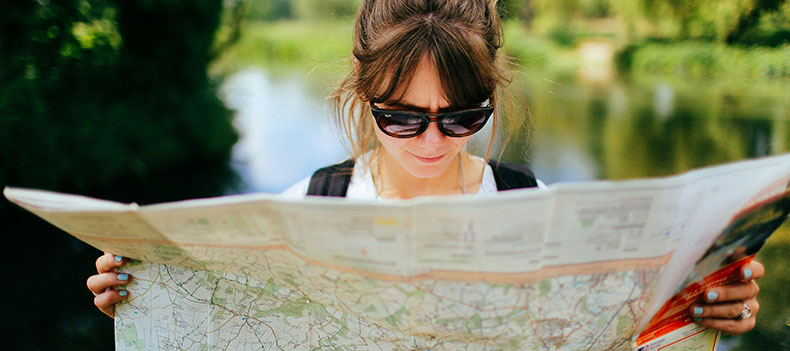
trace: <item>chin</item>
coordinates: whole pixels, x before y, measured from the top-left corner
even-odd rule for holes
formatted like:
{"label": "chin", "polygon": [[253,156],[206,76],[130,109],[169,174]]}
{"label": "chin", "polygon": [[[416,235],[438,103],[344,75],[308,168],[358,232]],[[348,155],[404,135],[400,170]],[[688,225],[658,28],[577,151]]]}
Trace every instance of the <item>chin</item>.
{"label": "chin", "polygon": [[409,166],[412,166],[408,168],[409,173],[416,178],[425,179],[434,178],[439,176],[444,173],[448,166],[448,164],[444,164],[444,162],[434,165],[427,165],[416,163]]}

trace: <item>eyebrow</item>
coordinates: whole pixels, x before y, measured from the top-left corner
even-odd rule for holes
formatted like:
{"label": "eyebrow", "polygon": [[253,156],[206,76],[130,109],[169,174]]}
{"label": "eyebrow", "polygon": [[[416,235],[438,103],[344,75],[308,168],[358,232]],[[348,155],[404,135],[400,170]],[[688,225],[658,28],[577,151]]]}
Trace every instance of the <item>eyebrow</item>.
{"label": "eyebrow", "polygon": [[[410,111],[424,112],[428,112],[430,108],[421,107],[406,103],[400,102],[381,102],[393,108],[403,109]],[[456,111],[463,110],[463,108],[459,108],[454,106],[450,106],[439,109],[439,112],[451,112]]]}

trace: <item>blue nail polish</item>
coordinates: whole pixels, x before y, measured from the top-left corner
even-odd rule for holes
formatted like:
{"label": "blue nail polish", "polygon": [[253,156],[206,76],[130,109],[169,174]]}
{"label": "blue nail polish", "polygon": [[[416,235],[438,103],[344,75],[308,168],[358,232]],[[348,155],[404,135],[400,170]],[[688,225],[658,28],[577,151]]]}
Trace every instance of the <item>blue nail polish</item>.
{"label": "blue nail polish", "polygon": [[752,270],[748,268],[746,268],[743,273],[744,279],[749,280],[752,276]]}
{"label": "blue nail polish", "polygon": [[695,317],[692,319],[696,322],[702,321],[702,318],[700,317]]}
{"label": "blue nail polish", "polygon": [[708,292],[707,296],[707,300],[710,301],[715,301],[718,297],[718,293],[714,291],[710,291],[712,292]]}
{"label": "blue nail polish", "polygon": [[120,256],[116,255],[115,257],[114,255],[114,260],[117,262],[121,262],[123,258],[124,257]]}
{"label": "blue nail polish", "polygon": [[118,280],[124,281],[128,280],[129,277],[128,274],[119,274],[117,277]]}
{"label": "blue nail polish", "polygon": [[119,295],[123,297],[127,296],[128,295],[128,291],[124,290],[120,291],[119,290]]}
{"label": "blue nail polish", "polygon": [[703,308],[701,307],[695,306],[693,310],[693,314],[696,315],[701,315],[703,312]]}

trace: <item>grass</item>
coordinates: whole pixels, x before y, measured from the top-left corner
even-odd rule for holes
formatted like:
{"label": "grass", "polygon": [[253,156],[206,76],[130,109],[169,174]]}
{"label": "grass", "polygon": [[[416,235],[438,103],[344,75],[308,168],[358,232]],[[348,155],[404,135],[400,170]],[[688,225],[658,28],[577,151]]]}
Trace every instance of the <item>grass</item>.
{"label": "grass", "polygon": [[258,66],[265,67],[274,74],[283,74],[297,72],[312,72],[320,76],[339,77],[348,72],[351,47],[352,23],[339,21],[316,24],[302,21],[280,21],[276,22],[248,22],[243,29],[243,33],[238,42],[220,56],[209,69],[213,77],[224,76],[250,66]]}
{"label": "grass", "polygon": [[[221,77],[249,66],[257,66],[266,67],[271,73],[310,72],[321,76],[338,77],[348,72],[352,41],[353,23],[349,21],[323,22],[319,24],[302,21],[278,21],[274,22],[250,22],[246,23],[241,37],[237,43],[221,55],[212,65],[210,72],[215,77]],[[574,48],[555,44],[551,39],[531,35],[525,31],[522,25],[516,22],[507,22],[504,27],[505,39],[503,51],[527,70],[540,72],[553,77],[572,75],[578,66],[578,60]],[[218,37],[224,37],[222,32]]]}

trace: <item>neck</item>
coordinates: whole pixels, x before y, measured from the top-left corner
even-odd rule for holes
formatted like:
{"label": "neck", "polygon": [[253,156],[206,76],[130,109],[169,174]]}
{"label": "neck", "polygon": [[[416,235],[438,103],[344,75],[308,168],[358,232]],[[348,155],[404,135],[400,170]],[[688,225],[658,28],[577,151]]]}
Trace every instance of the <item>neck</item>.
{"label": "neck", "polygon": [[379,196],[383,198],[406,199],[422,196],[460,194],[465,193],[474,193],[478,191],[482,177],[482,163],[470,158],[466,152],[458,153],[444,172],[435,177],[429,178],[420,178],[416,177],[403,168],[382,149],[378,149],[375,153],[370,165]]}

